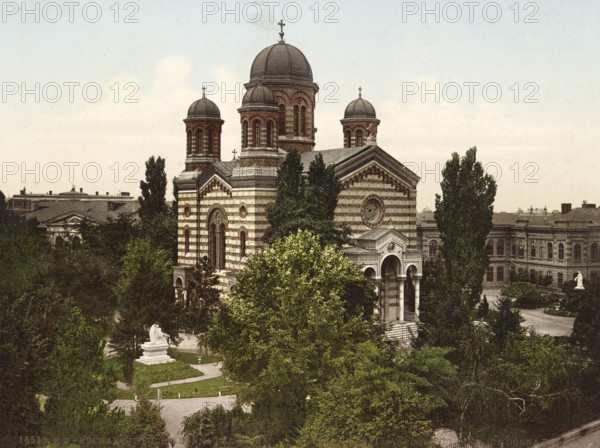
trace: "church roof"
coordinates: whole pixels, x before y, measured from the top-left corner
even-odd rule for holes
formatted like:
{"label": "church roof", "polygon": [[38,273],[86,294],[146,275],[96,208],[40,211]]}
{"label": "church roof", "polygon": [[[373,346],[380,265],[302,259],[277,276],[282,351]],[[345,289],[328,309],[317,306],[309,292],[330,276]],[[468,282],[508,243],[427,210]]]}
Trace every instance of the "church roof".
{"label": "church roof", "polygon": [[305,172],[308,172],[310,162],[315,159],[317,154],[322,154],[325,165],[335,164],[337,175],[341,178],[363,167],[366,167],[368,163],[374,160],[390,172],[397,176],[404,182],[415,189],[420,178],[412,171],[387,153],[375,144],[360,147],[344,148],[340,148],[321,151],[310,151],[301,154],[301,160],[304,166]]}
{"label": "church roof", "polygon": [[262,50],[255,58],[251,68],[250,79],[250,83],[261,81],[266,84],[293,84],[308,85],[312,86],[313,82],[313,76],[311,67],[305,55],[297,48],[286,43],[282,40],[277,43]]}

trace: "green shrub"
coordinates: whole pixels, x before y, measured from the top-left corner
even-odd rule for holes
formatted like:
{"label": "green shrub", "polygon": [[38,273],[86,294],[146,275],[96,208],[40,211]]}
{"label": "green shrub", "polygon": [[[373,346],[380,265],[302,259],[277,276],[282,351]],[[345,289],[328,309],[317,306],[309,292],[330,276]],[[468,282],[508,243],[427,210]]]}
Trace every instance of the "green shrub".
{"label": "green shrub", "polygon": [[552,294],[541,294],[538,288],[532,284],[527,282],[516,282],[502,289],[501,294],[502,296],[507,297],[514,301],[514,306],[518,308],[540,308],[548,305],[556,301],[558,299]]}

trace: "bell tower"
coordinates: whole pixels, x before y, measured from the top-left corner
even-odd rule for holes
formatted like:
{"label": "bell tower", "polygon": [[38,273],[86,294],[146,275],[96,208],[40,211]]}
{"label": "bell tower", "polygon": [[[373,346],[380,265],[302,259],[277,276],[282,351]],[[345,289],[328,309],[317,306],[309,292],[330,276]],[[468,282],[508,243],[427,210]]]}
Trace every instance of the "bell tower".
{"label": "bell tower", "polygon": [[188,111],[188,115],[184,122],[186,126],[186,152],[185,171],[202,171],[209,167],[211,163],[221,159],[221,135],[222,125],[224,122],[221,118],[219,109],[214,102],[206,98],[206,90],[203,86],[203,94],[202,98],[194,102],[190,107]]}
{"label": "bell tower", "polygon": [[375,110],[372,104],[366,100],[362,98],[362,88],[359,86],[359,95],[357,99],[349,103],[345,110],[344,117],[341,121],[343,128],[343,143],[346,148],[365,146],[376,142],[377,130],[380,120],[377,119]]}

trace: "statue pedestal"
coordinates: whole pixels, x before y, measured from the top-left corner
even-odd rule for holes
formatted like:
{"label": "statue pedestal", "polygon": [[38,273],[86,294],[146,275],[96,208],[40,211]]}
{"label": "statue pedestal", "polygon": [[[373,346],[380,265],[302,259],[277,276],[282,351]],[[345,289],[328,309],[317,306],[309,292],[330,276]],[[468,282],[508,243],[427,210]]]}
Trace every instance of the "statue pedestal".
{"label": "statue pedestal", "polygon": [[169,347],[169,343],[157,343],[147,342],[141,345],[141,347],[143,350],[143,355],[135,361],[137,361],[146,365],[151,365],[174,362],[175,360],[167,355],[167,350]]}

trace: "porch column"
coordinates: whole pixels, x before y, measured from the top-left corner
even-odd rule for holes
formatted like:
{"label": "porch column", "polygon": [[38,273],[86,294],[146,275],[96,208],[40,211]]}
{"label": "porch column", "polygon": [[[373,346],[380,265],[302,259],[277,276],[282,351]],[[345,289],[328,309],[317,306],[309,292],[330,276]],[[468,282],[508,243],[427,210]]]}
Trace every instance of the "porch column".
{"label": "porch column", "polygon": [[[382,293],[383,295],[382,287],[378,286],[376,286],[374,291],[377,296],[377,304],[376,311],[379,316],[380,320],[383,321],[384,315],[384,308],[385,306],[382,299]],[[382,281],[380,277],[374,277],[374,280],[378,282],[378,283]]]}
{"label": "porch column", "polygon": [[416,275],[415,276],[414,284],[415,290],[415,312],[416,318],[418,318],[420,313],[419,311],[420,301],[420,280],[422,276],[422,274],[418,274]]}
{"label": "porch column", "polygon": [[400,285],[400,291],[399,299],[398,316],[397,316],[399,321],[404,321],[404,286],[406,278],[406,275],[401,275],[400,277],[399,275]]}

